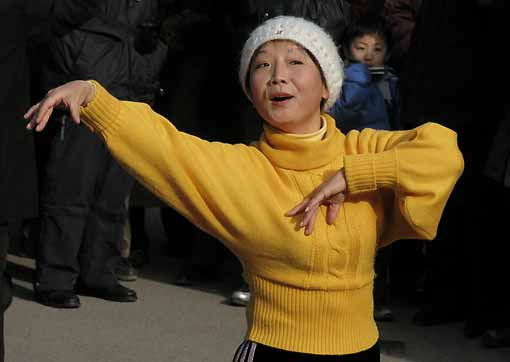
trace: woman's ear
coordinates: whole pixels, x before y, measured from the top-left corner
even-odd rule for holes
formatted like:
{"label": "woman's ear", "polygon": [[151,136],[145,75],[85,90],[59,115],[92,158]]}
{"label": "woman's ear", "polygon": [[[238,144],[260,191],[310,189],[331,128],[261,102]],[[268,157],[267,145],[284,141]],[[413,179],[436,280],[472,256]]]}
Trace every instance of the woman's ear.
{"label": "woman's ear", "polygon": [[330,95],[329,91],[326,85],[324,84],[323,83],[322,98],[322,99],[326,100],[329,99]]}

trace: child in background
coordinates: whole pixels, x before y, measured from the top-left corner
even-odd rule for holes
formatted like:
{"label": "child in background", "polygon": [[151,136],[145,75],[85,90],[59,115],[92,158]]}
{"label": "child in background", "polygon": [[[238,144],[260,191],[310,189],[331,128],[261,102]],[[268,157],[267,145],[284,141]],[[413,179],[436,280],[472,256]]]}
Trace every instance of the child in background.
{"label": "child in background", "polygon": [[[398,78],[385,64],[389,46],[387,34],[383,22],[378,22],[370,24],[355,24],[345,36],[344,51],[348,64],[345,70],[345,81],[342,88],[342,93],[330,112],[340,129],[345,133],[353,129],[361,130],[365,128],[384,129],[382,130],[398,129],[398,96]],[[376,275],[374,287],[374,317],[376,321],[393,321],[395,316],[389,307],[390,301],[390,292],[389,267],[392,247],[378,250],[375,263]]]}
{"label": "child in background", "polygon": [[399,129],[399,109],[398,78],[390,68],[386,66],[385,62],[389,45],[385,27],[383,21],[370,24],[358,24],[352,27],[346,35],[343,47],[347,65],[345,69],[345,78],[341,96],[329,112],[335,119],[340,129],[345,133],[353,129],[361,130],[365,128],[382,129]]}

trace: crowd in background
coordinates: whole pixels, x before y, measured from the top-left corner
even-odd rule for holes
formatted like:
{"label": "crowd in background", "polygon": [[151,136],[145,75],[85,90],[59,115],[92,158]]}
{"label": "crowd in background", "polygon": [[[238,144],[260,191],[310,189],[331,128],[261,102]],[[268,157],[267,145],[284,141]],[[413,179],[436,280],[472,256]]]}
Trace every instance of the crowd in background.
{"label": "crowd in background", "polygon": [[[249,143],[259,138],[262,123],[242,92],[232,69],[237,69],[241,47],[251,30],[267,18],[283,14],[307,16],[326,28],[337,43],[345,63],[346,80],[335,118],[343,132],[364,127],[391,129],[410,129],[431,120],[455,130],[467,167],[446,208],[435,241],[402,240],[381,251],[375,294],[376,304],[384,307],[375,319],[392,321],[391,298],[402,297],[418,303],[413,322],[421,326],[463,321],[466,337],[481,337],[486,347],[510,346],[510,305],[503,296],[508,274],[504,261],[509,249],[505,227],[510,203],[510,112],[504,93],[496,89],[508,79],[503,58],[494,53],[503,43],[505,1],[352,0],[348,1],[223,1],[199,0],[51,1],[46,9],[34,8],[33,2],[8,0],[0,6],[1,31],[0,74],[5,83],[0,92],[0,243],[3,274],[10,240],[10,251],[35,258],[37,267],[34,277],[34,300],[54,308],[79,308],[81,294],[119,302],[136,302],[137,292],[121,283],[136,280],[138,270],[150,264],[150,238],[144,226],[144,208],[159,207],[168,242],[168,255],[181,259],[182,268],[175,282],[185,286],[221,278],[221,264],[235,259],[231,253],[144,189],[110,156],[104,145],[84,128],[68,121],[65,113],[54,115],[53,130],[34,136],[25,130],[22,116],[29,104],[57,85],[73,79],[97,79],[117,98],[146,102],[182,130],[209,140]],[[381,63],[374,64],[371,59],[356,57],[350,51],[354,40],[376,32],[375,42],[385,49]],[[239,264],[238,277],[232,296],[232,304],[247,305],[250,295]],[[375,119],[369,108],[389,115],[387,125],[364,125],[358,122],[364,117]],[[6,273],[1,281],[3,310],[10,306],[9,277]],[[235,106],[235,117],[224,117],[225,102]],[[216,93],[206,86],[220,81],[224,88]],[[398,84],[398,93],[394,93],[387,84]],[[373,29],[364,33],[352,33],[353,29]],[[384,83],[391,76],[394,83]]]}

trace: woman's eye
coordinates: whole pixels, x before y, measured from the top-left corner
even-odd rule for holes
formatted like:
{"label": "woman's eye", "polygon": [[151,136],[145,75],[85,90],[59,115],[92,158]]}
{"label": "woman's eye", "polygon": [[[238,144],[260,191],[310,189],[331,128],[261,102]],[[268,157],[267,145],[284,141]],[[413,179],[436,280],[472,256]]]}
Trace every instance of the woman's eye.
{"label": "woman's eye", "polygon": [[259,62],[261,63],[256,63],[255,65],[255,69],[259,69],[269,66],[269,63],[265,62]]}
{"label": "woman's eye", "polygon": [[291,59],[290,64],[294,65],[303,64],[303,62],[299,60],[292,60]]}

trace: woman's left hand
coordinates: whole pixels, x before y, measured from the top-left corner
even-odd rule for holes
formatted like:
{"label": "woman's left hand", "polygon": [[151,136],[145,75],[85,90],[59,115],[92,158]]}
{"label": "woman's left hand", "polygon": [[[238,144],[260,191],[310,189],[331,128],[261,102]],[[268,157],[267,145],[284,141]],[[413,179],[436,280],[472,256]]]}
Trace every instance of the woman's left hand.
{"label": "woman's left hand", "polygon": [[300,228],[305,227],[305,235],[310,235],[313,230],[320,205],[326,205],[327,209],[326,220],[328,224],[333,224],[337,216],[341,206],[345,199],[345,193],[347,190],[347,186],[344,169],[341,170],[324,182],[318,187],[299,204],[285,214],[287,216],[294,216],[303,212],[303,218],[299,225]]}

